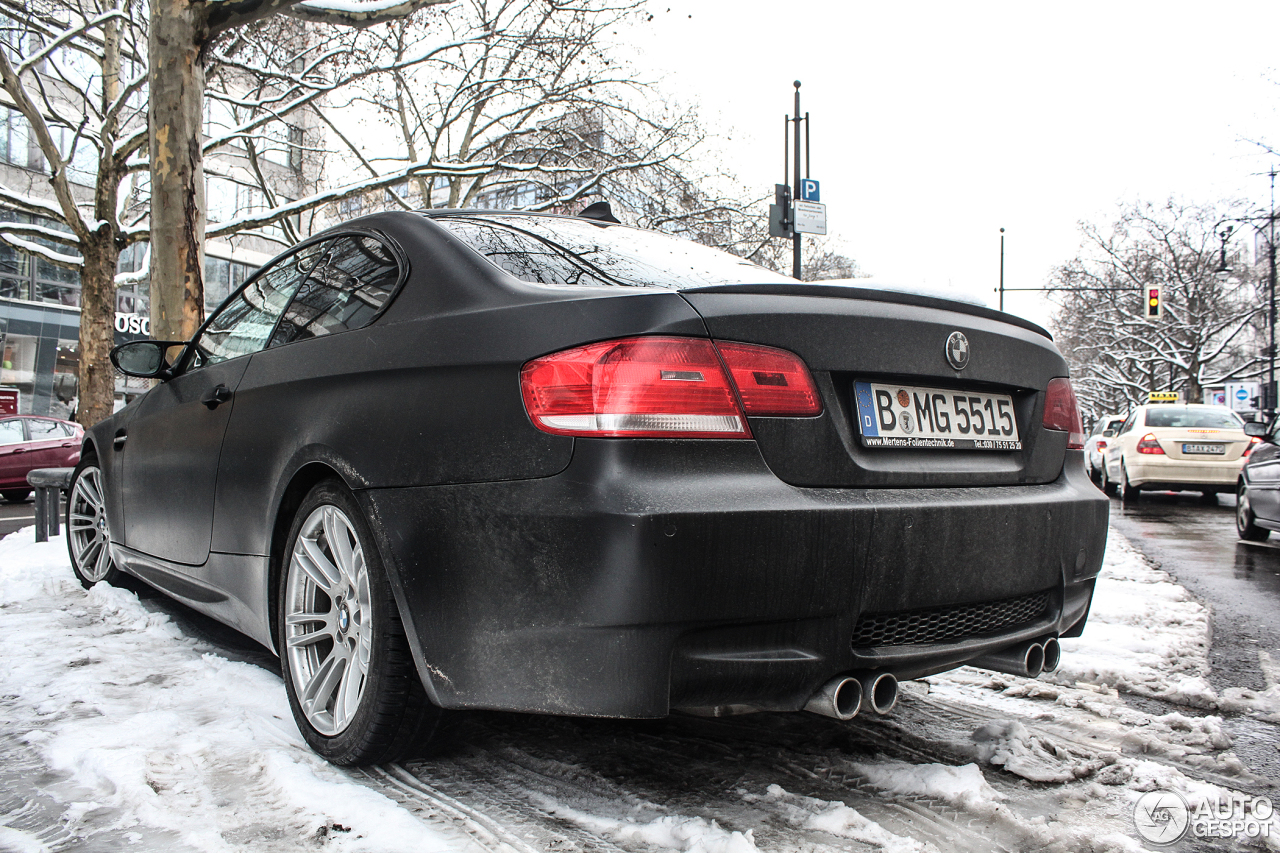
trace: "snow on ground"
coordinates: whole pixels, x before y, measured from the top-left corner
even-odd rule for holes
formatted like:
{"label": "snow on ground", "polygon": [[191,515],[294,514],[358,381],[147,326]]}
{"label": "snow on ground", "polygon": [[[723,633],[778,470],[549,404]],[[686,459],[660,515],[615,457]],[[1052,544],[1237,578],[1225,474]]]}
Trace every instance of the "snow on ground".
{"label": "snow on ground", "polygon": [[[114,830],[148,829],[195,851],[296,850],[301,843],[325,837],[331,849],[345,851],[411,850],[428,852],[450,850],[452,842],[383,796],[356,785],[307,749],[295,726],[279,678],[255,666],[226,660],[181,633],[165,615],[147,611],[133,593],[100,583],[87,592],[72,578],[63,539],[36,544],[30,527],[0,541],[0,621],[8,643],[0,665],[0,713],[17,742],[37,752],[68,794],[65,819],[73,824],[100,810],[110,813]],[[10,827],[0,838],[0,848],[43,850],[38,838]]]}
{"label": "snow on ground", "polygon": [[[1065,642],[1062,669],[1038,681],[965,668],[907,685],[898,712],[856,732],[892,726],[939,760],[853,759],[837,749],[797,777],[755,778],[729,790],[732,799],[761,817],[755,825],[731,808],[710,815],[687,802],[663,805],[634,796],[583,798],[529,790],[521,796],[541,819],[573,826],[622,850],[721,853],[828,848],[906,853],[954,849],[912,816],[948,810],[1013,840],[1000,849],[1140,850],[1128,815],[1143,791],[1174,790],[1192,801],[1232,794],[1231,780],[1252,778],[1232,754],[1219,715],[1147,714],[1124,705],[1122,692],[1220,713],[1249,713],[1275,721],[1280,696],[1239,691],[1217,694],[1206,684],[1209,620],[1203,607],[1113,532],[1086,636]],[[411,810],[382,792],[374,779],[341,772],[310,753],[295,728],[279,677],[256,666],[227,660],[122,589],[99,585],[87,592],[72,578],[62,539],[36,544],[30,527],[0,540],[0,623],[7,641],[0,672],[0,852],[78,849],[286,851],[313,847],[343,851],[474,852],[478,836],[443,818],[461,800],[437,798],[440,810]],[[796,793],[803,775],[849,780],[847,794],[817,797]],[[482,799],[475,821],[510,807]],[[779,843],[778,826],[795,836]]]}

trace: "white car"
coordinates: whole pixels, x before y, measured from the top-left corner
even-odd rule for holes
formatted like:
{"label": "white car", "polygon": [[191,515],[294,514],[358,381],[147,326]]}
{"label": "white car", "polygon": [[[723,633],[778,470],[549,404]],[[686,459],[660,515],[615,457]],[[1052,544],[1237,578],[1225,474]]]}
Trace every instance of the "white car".
{"label": "white car", "polygon": [[1105,493],[1115,495],[1118,490],[1124,500],[1136,500],[1141,490],[1199,491],[1208,497],[1220,492],[1234,492],[1244,460],[1255,441],[1244,433],[1242,419],[1226,407],[1209,405],[1146,404],[1138,407],[1127,417],[1105,450],[1101,484]]}
{"label": "white car", "polygon": [[[1126,419],[1124,415],[1103,416],[1097,420],[1092,432],[1085,441],[1085,462],[1088,475],[1096,484],[1101,484],[1104,460],[1103,456],[1110,439]],[[1111,431],[1113,435],[1103,435],[1107,431]]]}

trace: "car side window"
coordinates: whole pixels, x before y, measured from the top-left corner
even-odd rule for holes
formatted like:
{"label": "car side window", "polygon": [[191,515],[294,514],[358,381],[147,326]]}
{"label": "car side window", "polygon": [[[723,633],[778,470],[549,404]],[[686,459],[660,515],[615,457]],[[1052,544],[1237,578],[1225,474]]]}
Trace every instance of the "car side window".
{"label": "car side window", "polygon": [[1128,417],[1120,428],[1117,434],[1123,434],[1128,432],[1133,428],[1137,413],[1135,412]]}
{"label": "car side window", "polygon": [[592,273],[587,266],[577,261],[553,243],[523,232],[484,221],[450,217],[435,220],[506,273],[526,282],[542,284],[613,286],[613,282]]}
{"label": "car side window", "polygon": [[20,419],[11,419],[9,420],[0,421],[0,446],[16,444],[25,441],[22,425]]}
{"label": "car side window", "polygon": [[265,347],[278,321],[306,275],[322,254],[324,244],[313,244],[281,259],[252,279],[212,317],[196,344],[195,367],[227,360],[259,351]]}
{"label": "car side window", "polygon": [[32,440],[49,440],[64,437],[68,434],[61,424],[52,420],[28,419],[27,426]]}
{"label": "car side window", "polygon": [[360,328],[368,324],[384,306],[400,280],[401,270],[399,262],[389,247],[371,236],[351,235],[325,242],[323,251],[289,304],[270,342],[270,346]]}

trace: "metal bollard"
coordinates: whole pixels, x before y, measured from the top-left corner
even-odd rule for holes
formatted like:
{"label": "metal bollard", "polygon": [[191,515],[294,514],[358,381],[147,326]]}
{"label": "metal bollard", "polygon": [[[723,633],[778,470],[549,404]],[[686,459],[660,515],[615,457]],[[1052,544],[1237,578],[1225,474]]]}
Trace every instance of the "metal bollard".
{"label": "metal bollard", "polygon": [[70,488],[74,468],[46,468],[29,471],[27,481],[35,490],[35,521],[36,527],[35,538],[38,543],[48,541],[49,535],[58,535],[60,531],[59,517],[61,492]]}

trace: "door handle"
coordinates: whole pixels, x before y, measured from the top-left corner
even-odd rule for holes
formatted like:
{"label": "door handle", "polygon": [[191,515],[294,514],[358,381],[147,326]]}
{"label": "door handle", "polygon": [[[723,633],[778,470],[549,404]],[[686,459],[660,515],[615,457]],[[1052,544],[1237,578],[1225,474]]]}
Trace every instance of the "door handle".
{"label": "door handle", "polygon": [[121,451],[125,445],[127,438],[127,432],[124,430],[120,430],[115,435],[113,441],[113,447],[116,452]]}
{"label": "door handle", "polygon": [[18,447],[20,448],[16,448],[11,452],[15,455],[18,454],[22,454],[28,452],[26,448]]}
{"label": "door handle", "polygon": [[232,391],[224,384],[218,384],[207,392],[202,398],[201,401],[208,409],[213,410],[223,403],[229,401],[232,397]]}

